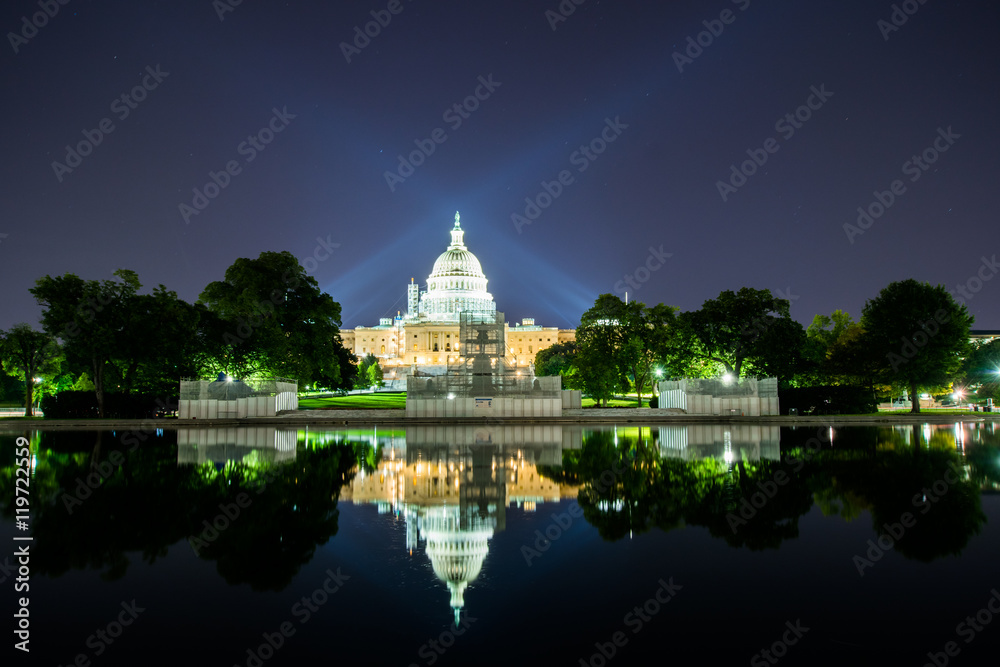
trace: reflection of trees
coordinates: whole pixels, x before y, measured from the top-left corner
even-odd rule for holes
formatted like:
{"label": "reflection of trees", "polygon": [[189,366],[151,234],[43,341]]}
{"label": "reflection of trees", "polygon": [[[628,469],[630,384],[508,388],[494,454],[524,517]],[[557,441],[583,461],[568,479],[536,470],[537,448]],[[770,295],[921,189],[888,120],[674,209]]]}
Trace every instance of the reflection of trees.
{"label": "reflection of trees", "polygon": [[[56,577],[72,569],[99,569],[106,580],[122,578],[129,564],[129,553],[140,553],[143,561],[152,563],[176,543],[202,537],[204,525],[222,514],[219,504],[232,505],[241,492],[247,493],[252,502],[198,554],[203,558],[217,561],[218,570],[230,584],[249,583],[253,588],[279,590],[288,584],[301,565],[311,560],[316,547],[337,533],[337,502],[340,490],[360,458],[365,466],[378,460],[377,448],[348,444],[312,449],[299,447],[294,463],[283,465],[259,464],[254,455],[223,465],[177,466],[176,432],[167,431],[163,438],[148,438],[140,446],[123,448],[119,439],[102,432],[68,434],[44,432],[34,448],[37,461],[31,487],[33,573]],[[5,517],[13,517],[13,437],[2,439],[4,458],[0,463],[0,509]],[[91,494],[78,503],[71,500],[79,488]],[[88,490],[82,481],[90,475],[97,488]],[[109,464],[111,458],[124,461],[119,468]],[[97,484],[100,469],[108,474]]]}
{"label": "reflection of trees", "polygon": [[[938,434],[925,446],[918,425],[913,425],[910,443],[904,443],[900,434],[881,440],[876,451],[869,457],[858,457],[856,452],[824,453],[813,465],[824,480],[835,480],[835,484],[820,488],[830,498],[850,499],[851,503],[865,506],[871,513],[874,529],[878,535],[887,534],[886,526],[900,523],[901,517],[908,512],[914,517],[914,526],[905,529],[893,548],[905,557],[926,562],[945,555],[961,553],[972,536],[979,533],[985,520],[981,507],[978,485],[964,479],[962,460],[955,450],[953,436]],[[943,493],[934,492],[935,483]],[[946,447],[950,436],[952,445]]]}
{"label": "reflection of trees", "polygon": [[201,522],[189,535],[205,538],[209,546],[198,551],[201,557],[217,561],[218,572],[231,584],[249,583],[254,590],[281,590],[288,585],[301,566],[312,560],[317,545],[325,544],[338,530],[338,497],[348,473],[357,463],[352,448],[332,446],[320,449],[299,451],[294,463],[265,470],[243,463],[229,464],[203,489],[202,518],[211,522],[223,513],[219,504],[232,505],[242,492],[250,496],[250,504],[213,540],[207,540]]}
{"label": "reflection of trees", "polygon": [[[190,518],[185,498],[191,487],[190,472],[177,469],[175,448],[166,443],[139,447],[131,452],[117,448],[120,444],[106,432],[77,434],[77,444],[92,445],[91,452],[60,453],[46,447],[49,433],[42,433],[37,450],[36,478],[53,479],[61,490],[55,494],[49,485],[32,485],[33,572],[56,577],[72,569],[101,569],[103,579],[114,580],[124,575],[128,566],[127,552],[140,552],[144,561],[151,562],[166,554],[168,547],[183,537]],[[107,460],[113,450],[119,452],[124,462],[117,470]],[[78,493],[89,496],[67,507],[66,501]],[[103,462],[109,475],[102,480],[96,466]],[[96,488],[91,490],[84,482],[89,474]],[[53,439],[66,448],[65,437]]]}
{"label": "reflection of trees", "polygon": [[[745,546],[752,550],[778,548],[783,541],[798,538],[798,519],[809,511],[812,504],[812,497],[804,478],[791,472],[790,466],[774,461],[736,461],[727,472],[716,477],[686,513],[689,524],[706,526],[713,537],[721,537],[733,547]],[[780,485],[774,480],[780,471],[788,476],[785,484]]]}
{"label": "reflection of trees", "polygon": [[[968,458],[973,470],[972,480],[965,480],[960,456],[956,453],[953,435],[937,432],[926,445],[917,426],[909,434],[882,428],[845,429],[837,434],[837,446],[810,451],[803,446],[814,433],[795,435],[783,444],[784,460],[734,461],[661,459],[655,442],[600,432],[585,437],[581,452],[565,452],[562,468],[539,468],[539,473],[566,483],[580,483],[579,502],[586,518],[607,541],[655,528],[668,531],[686,524],[706,527],[712,536],[724,539],[730,546],[754,550],[778,548],[783,541],[798,538],[798,519],[807,513],[815,500],[826,516],[838,516],[849,521],[869,510],[877,533],[885,533],[885,524],[897,524],[906,511],[914,516],[915,522],[896,543],[895,550],[908,558],[923,561],[961,552],[984,523],[978,490],[984,481],[1000,479],[1000,464],[996,447],[979,445]],[[933,489],[935,482],[949,486],[936,502],[923,502],[923,489]],[[785,484],[775,483],[782,473],[788,476]],[[946,476],[958,482],[946,483]]]}
{"label": "reflection of trees", "polygon": [[967,460],[970,466],[970,481],[981,488],[1000,489],[1000,445],[995,444],[979,444],[970,448],[967,454]]}

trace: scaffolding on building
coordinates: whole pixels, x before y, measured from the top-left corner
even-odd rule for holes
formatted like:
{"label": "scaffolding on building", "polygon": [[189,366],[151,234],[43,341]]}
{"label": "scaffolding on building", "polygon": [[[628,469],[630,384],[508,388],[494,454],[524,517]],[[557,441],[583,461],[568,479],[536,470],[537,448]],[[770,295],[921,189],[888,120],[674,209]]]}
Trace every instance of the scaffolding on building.
{"label": "scaffolding on building", "polygon": [[536,378],[522,367],[519,371],[515,360],[507,356],[504,313],[500,312],[473,312],[463,311],[460,315],[460,329],[459,333],[460,357],[448,364],[447,375],[430,378],[407,377],[407,396],[414,398],[525,397],[544,398],[559,398],[561,389],[561,378]]}

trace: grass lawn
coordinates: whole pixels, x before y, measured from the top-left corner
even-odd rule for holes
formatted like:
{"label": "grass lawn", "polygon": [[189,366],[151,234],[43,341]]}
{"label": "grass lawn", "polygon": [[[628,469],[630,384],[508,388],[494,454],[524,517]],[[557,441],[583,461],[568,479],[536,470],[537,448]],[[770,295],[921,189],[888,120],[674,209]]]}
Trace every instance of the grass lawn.
{"label": "grass lawn", "polygon": [[[636,398],[624,399],[615,398],[608,401],[608,407],[625,408],[635,408],[637,405]],[[597,402],[593,399],[585,396],[582,400],[582,408],[591,408],[597,406]],[[648,407],[648,399],[644,397],[642,407]]]}
{"label": "grass lawn", "polygon": [[318,398],[299,398],[299,409],[324,409],[328,410],[361,409],[405,409],[405,392],[388,392],[386,393],[364,394]]}

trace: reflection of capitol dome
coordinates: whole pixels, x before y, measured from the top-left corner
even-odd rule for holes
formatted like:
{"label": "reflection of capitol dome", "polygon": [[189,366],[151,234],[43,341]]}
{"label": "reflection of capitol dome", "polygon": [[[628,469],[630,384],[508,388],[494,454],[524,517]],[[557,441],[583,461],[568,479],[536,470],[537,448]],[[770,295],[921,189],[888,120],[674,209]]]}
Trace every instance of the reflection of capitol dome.
{"label": "reflection of capitol dome", "polygon": [[487,280],[478,259],[464,244],[464,231],[460,226],[460,215],[456,213],[454,226],[451,232],[451,243],[435,262],[427,283],[427,291],[420,296],[419,313],[431,320],[442,321],[458,321],[460,312],[469,311],[495,313],[496,305],[487,289]]}
{"label": "reflection of capitol dome", "polygon": [[421,522],[421,532],[426,542],[426,552],[431,561],[436,576],[446,583],[451,593],[450,605],[454,611],[456,625],[458,625],[461,610],[464,605],[464,593],[469,584],[478,577],[488,551],[488,540],[495,534],[492,524],[486,521],[472,519],[475,524],[472,528],[462,529],[460,525],[460,508],[456,506],[442,506],[428,509]]}

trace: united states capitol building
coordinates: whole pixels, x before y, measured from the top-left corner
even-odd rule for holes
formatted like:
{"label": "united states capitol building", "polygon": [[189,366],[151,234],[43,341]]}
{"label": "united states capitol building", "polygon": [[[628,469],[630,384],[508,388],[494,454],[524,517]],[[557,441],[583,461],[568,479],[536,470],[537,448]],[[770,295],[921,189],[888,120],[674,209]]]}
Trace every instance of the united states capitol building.
{"label": "united states capitol building", "polygon": [[[450,232],[451,242],[435,262],[424,289],[412,280],[407,286],[407,310],[393,318],[382,318],[377,326],[340,330],[344,347],[360,358],[372,353],[378,357],[388,380],[399,380],[410,374],[444,375],[449,365],[464,361],[459,338],[461,312],[495,315],[497,308],[492,296],[487,290],[488,281],[478,259],[466,246],[459,216],[457,212]],[[575,330],[539,326],[529,317],[516,324],[503,323],[507,365],[531,372],[537,352],[550,346],[575,340]]]}

